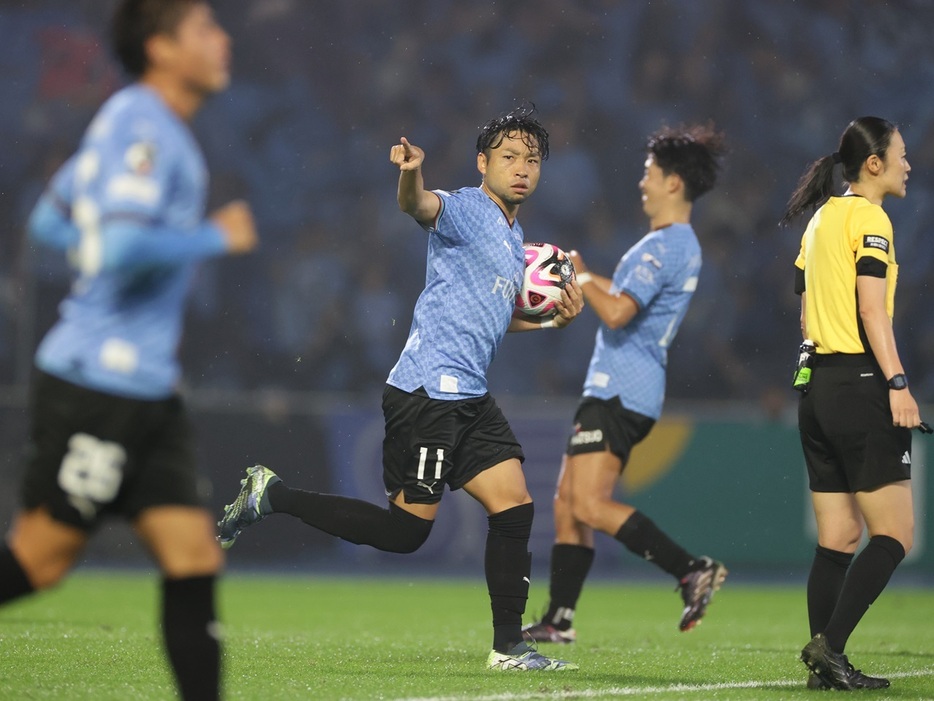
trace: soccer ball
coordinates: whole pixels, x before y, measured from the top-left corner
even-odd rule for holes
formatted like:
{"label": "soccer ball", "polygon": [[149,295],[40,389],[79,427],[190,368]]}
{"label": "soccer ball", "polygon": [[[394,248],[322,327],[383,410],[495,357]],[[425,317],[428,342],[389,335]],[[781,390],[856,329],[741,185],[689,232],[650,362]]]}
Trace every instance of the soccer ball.
{"label": "soccer ball", "polygon": [[561,297],[561,292],[567,283],[575,278],[574,266],[567,254],[555,245],[546,243],[524,243],[525,257],[525,272],[522,286],[516,297],[516,307],[525,314],[535,316],[547,316],[555,313],[555,304]]}

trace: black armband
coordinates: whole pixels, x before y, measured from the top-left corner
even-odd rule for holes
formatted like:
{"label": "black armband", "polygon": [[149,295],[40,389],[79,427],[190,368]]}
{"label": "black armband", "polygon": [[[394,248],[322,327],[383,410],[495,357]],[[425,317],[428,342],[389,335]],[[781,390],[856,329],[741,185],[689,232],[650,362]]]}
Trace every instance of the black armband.
{"label": "black armband", "polygon": [[856,263],[856,272],[858,276],[868,276],[880,278],[886,278],[888,264],[885,262],[870,256],[862,256]]}
{"label": "black armband", "polygon": [[799,296],[806,291],[804,270],[795,266],[794,292]]}

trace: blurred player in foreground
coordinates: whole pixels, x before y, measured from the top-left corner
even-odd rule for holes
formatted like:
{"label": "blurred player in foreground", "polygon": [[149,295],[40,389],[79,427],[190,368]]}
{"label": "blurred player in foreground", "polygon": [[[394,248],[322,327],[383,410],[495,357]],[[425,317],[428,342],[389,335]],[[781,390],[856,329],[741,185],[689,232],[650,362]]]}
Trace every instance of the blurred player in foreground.
{"label": "blurred player in foreground", "polygon": [[30,433],[21,509],[16,515],[5,545],[0,551],[0,604],[52,586],[66,575],[103,519],[112,514],[128,519],[162,571],[162,624],[167,655],[183,699],[216,699],[219,695],[220,652],[214,606],[215,579],[224,562],[209,513],[198,494],[192,441],[186,413],[176,388],[180,373],[176,355],[183,319],[183,308],[197,262],[210,257],[249,252],[257,242],[250,208],[234,201],[204,219],[207,175],[202,155],[187,124],[207,97],[227,87],[231,43],[206,3],[195,0],[128,0],[121,3],[112,22],[115,53],[135,82],[113,95],[95,116],[75,155],[57,172],[31,215],[31,238],[69,255],[78,275],[58,320],[39,346],[31,395]]}
{"label": "blurred player in foreground", "polygon": [[[893,227],[882,205],[886,196],[905,198],[909,170],[904,140],[895,125],[877,117],[862,117],[851,122],[841,136],[837,151],[810,164],[790,199],[782,223],[788,224],[804,213],[813,214],[805,230],[795,268],[795,290],[801,297],[801,332],[816,348],[809,385],[800,400],[798,420],[819,540],[806,587],[811,639],[800,656],[810,671],[807,687],[843,690],[888,688],[888,679],[865,675],[850,664],[844,650],[849,637],[913,544],[914,514],[911,485],[911,429],[920,425],[919,407],[910,390],[896,346],[893,324],[897,271]],[[834,169],[839,164],[848,189],[841,197],[834,194]],[[866,547],[854,558],[866,525],[869,537]]]}
{"label": "blurred player in foreground", "polygon": [[548,134],[528,108],[521,108],[484,125],[477,142],[477,166],[482,176],[482,185],[451,191],[425,191],[422,173],[424,152],[404,139],[391,149],[390,161],[399,167],[398,204],[429,234],[426,285],[417,302],[409,338],[383,393],[384,420],[383,473],[388,508],[349,498],[287,488],[272,471],[260,465],[249,469],[241,492],[219,523],[221,543],[230,547],[242,529],[273,513],[287,513],[334,536],[389,552],[411,553],[428,539],[446,485],[451,489],[462,488],[487,509],[489,525],[484,564],[493,614],[493,648],[486,663],[490,669],[573,671],[578,665],[543,657],[523,641],[521,619],[527,603],[530,569],[528,542],[534,512],[521,465],[524,455],[506,419],[487,390],[486,371],[506,332],[565,326],[583,309],[583,298],[575,282],[566,287],[556,315],[546,319],[521,317],[515,310],[515,299],[524,274],[523,231],[516,218],[520,206],[533,193],[539,180],[541,164],[548,156]]}
{"label": "blurred player in foreground", "polygon": [[570,251],[586,301],[601,319],[593,353],[559,477],[554,504],[556,538],[551,557],[550,602],[540,621],[525,628],[528,634],[540,642],[569,643],[577,639],[572,623],[579,596],[594,558],[594,531],[605,532],[638,556],[658,566],[677,580],[684,604],[679,629],[689,630],[700,620],[728,570],[719,562],[691,555],[659,529],[652,520],[632,506],[614,500],[613,493],[633,447],[647,436],[661,414],[664,397],[668,348],[688,308],[701,269],[701,250],[690,221],[693,202],[714,186],[723,149],[721,135],[707,127],[661,130],[648,139],[644,175],[639,185],[650,231],[621,258],[611,279],[589,272],[578,253]]}

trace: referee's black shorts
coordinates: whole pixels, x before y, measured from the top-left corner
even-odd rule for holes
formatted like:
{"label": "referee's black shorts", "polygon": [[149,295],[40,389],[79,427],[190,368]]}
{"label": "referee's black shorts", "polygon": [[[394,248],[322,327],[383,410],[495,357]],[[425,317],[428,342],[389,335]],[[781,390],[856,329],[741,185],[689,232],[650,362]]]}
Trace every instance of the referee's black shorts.
{"label": "referee's black shorts", "polygon": [[54,519],[91,532],[108,513],[132,519],[146,508],[165,505],[204,506],[199,496],[191,431],[182,401],[177,396],[155,401],[132,399],[94,391],[37,371],[31,387],[30,433],[26,467],[20,495],[26,510],[45,505]]}
{"label": "referee's black shorts", "polygon": [[850,492],[869,491],[884,484],[911,479],[911,434],[909,429],[893,425],[886,380],[871,354],[832,354],[816,356],[809,391],[801,398],[799,406],[799,430],[808,472],[811,492]]}
{"label": "referee's black shorts", "polygon": [[522,450],[507,421],[493,398],[488,394],[475,398],[460,400],[431,399],[423,389],[410,393],[386,384],[382,402],[385,421],[385,436],[383,446],[383,477],[387,496],[393,500],[402,490],[408,503],[434,504],[440,501],[445,483],[452,490],[459,489],[481,472],[511,458],[524,459]]}

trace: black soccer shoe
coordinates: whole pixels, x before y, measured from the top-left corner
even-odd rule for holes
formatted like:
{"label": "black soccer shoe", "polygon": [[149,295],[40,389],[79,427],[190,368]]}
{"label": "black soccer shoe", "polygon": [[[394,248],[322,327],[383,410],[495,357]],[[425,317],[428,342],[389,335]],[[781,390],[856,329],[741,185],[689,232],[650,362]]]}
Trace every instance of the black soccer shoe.
{"label": "black soccer shoe", "polygon": [[838,690],[877,689],[887,688],[891,685],[888,679],[866,676],[850,664],[846,655],[832,651],[824,635],[820,633],[813,637],[801,653],[801,659],[812,673],[831,688]]}
{"label": "black soccer shoe", "polygon": [[833,688],[812,672],[809,672],[806,684],[806,688],[810,690],[829,690]]}
{"label": "black soccer shoe", "polygon": [[690,572],[681,580],[676,588],[681,590],[684,607],[678,628],[683,632],[690,630],[697,625],[705,614],[708,606],[715,592],[720,588],[729,572],[723,564],[705,556],[697,559],[697,567]]}

